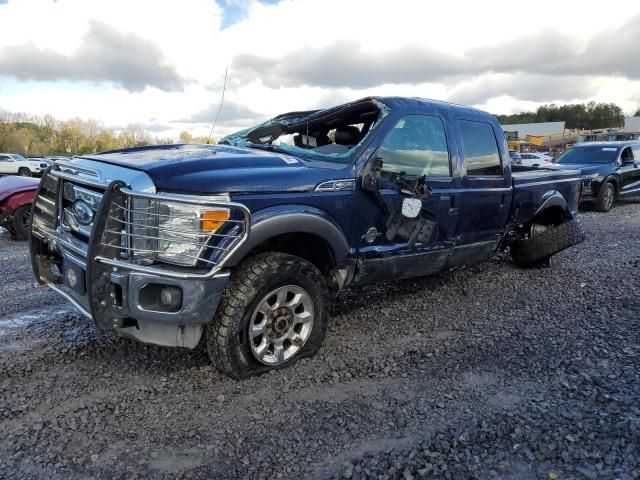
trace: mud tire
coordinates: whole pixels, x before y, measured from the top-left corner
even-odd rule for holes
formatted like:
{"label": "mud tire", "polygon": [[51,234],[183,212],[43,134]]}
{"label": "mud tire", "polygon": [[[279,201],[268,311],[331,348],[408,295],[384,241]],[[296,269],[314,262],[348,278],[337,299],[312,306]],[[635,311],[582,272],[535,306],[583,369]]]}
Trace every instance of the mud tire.
{"label": "mud tire", "polygon": [[[206,327],[205,336],[205,345],[210,358],[219,370],[229,376],[238,379],[261,374],[271,370],[285,368],[301,359],[315,355],[323,342],[326,333],[329,310],[330,297],[325,279],[319,270],[311,263],[303,259],[292,255],[276,252],[267,252],[246,259],[233,271],[229,282],[224,291],[213,322]],[[315,311],[313,327],[309,337],[299,351],[283,364],[276,366],[270,366],[260,363],[252,353],[248,338],[248,328],[252,314],[258,303],[268,292],[282,285],[296,285],[307,291],[313,302]]]}

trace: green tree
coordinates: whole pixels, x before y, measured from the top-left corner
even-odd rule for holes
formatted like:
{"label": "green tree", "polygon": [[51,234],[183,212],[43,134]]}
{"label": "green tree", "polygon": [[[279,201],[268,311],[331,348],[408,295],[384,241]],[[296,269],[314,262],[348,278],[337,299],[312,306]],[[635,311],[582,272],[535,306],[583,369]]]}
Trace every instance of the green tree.
{"label": "green tree", "polygon": [[[85,120],[76,118],[65,121],[59,121],[50,115],[36,116],[0,111],[0,151],[32,156],[64,155],[73,154],[84,154],[129,147],[149,145],[160,142],[160,138],[154,140],[149,132],[137,124],[131,124],[119,132],[104,128],[94,120]],[[172,139],[162,139],[161,143],[172,143]]]}
{"label": "green tree", "polygon": [[568,104],[562,105],[548,104],[539,106],[535,112],[525,112],[509,115],[498,115],[497,117],[501,124],[527,123],[542,122],[566,121],[566,128],[578,128],[587,129],[617,127],[622,125],[624,120],[624,115],[621,107],[613,103],[602,103],[590,102],[586,104]]}

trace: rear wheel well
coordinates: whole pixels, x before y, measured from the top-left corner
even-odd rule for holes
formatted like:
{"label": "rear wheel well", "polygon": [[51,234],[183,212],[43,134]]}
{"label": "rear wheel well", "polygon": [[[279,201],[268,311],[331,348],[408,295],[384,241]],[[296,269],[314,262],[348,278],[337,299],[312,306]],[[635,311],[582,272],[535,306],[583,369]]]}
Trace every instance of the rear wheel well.
{"label": "rear wheel well", "polygon": [[570,219],[570,216],[566,210],[559,206],[555,205],[548,208],[539,213],[531,220],[530,224],[536,224],[548,226],[553,225],[558,225],[565,222],[566,220]]}
{"label": "rear wheel well", "polygon": [[245,256],[247,257],[259,253],[272,251],[285,253],[297,256],[308,261],[318,268],[323,274],[327,274],[335,264],[335,259],[334,254],[330,246],[325,240],[318,236],[310,233],[301,232],[283,234],[272,237],[257,245]]}
{"label": "rear wheel well", "polygon": [[560,225],[566,222],[572,218],[569,212],[558,205],[553,205],[536,214],[531,220],[514,228],[504,238],[502,242],[502,249],[516,242],[524,240],[531,237],[536,226],[542,226],[543,231],[548,227]]}

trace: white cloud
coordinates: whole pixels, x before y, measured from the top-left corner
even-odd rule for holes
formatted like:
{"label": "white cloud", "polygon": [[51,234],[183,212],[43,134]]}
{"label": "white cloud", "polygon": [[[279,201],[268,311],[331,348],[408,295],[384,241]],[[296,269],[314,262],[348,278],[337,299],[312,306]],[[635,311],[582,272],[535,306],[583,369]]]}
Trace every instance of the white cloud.
{"label": "white cloud", "polygon": [[[61,118],[76,116],[95,118],[107,125],[125,125],[132,122],[165,124],[172,136],[189,127],[195,135],[208,133],[209,126],[197,114],[211,110],[219,102],[225,69],[240,55],[249,55],[272,60],[248,77],[230,67],[226,98],[231,103],[256,114],[256,119],[292,110],[319,108],[374,94],[430,97],[439,99],[460,98],[499,114],[537,107],[539,101],[613,101],[632,111],[640,100],[640,81],[620,77],[621,63],[629,59],[619,52],[633,52],[637,45],[623,45],[610,56],[598,50],[599,57],[607,59],[594,74],[567,77],[548,67],[562,65],[567,52],[581,53],[589,44],[589,39],[606,30],[613,39],[626,20],[640,13],[638,1],[625,0],[616,4],[616,10],[625,15],[607,15],[589,8],[578,8],[570,2],[540,0],[533,9],[531,2],[449,2],[345,0],[283,0],[276,5],[265,5],[255,0],[233,0],[234,5],[244,10],[244,20],[222,30],[223,9],[213,0],[186,0],[182,2],[147,0],[9,0],[8,4],[0,4],[0,49],[27,44],[71,58],[79,52],[94,20],[125,36],[132,35],[156,46],[167,66],[185,80],[184,91],[163,91],[150,87],[130,92],[108,79],[67,78],[62,84],[51,81],[17,83],[15,78],[0,70],[0,104],[3,109],[38,114],[50,113]],[[500,74],[489,72],[476,76],[417,75],[405,81],[400,75],[380,76],[380,81],[400,82],[380,85],[371,78],[357,78],[350,82],[344,71],[338,71],[330,47],[346,43],[355,45],[353,62],[362,64],[362,58],[380,58],[393,65],[395,57],[401,57],[409,72],[431,67],[425,64],[425,57],[402,50],[409,45],[456,61],[474,52],[483,58],[492,52],[492,63],[503,67]],[[334,86],[302,86],[289,82],[278,82],[278,75],[300,65],[311,65],[327,79],[342,78]],[[215,127],[218,135],[242,126],[236,116]],[[538,83],[534,73],[522,73],[522,65],[530,67],[527,72],[536,72],[536,64],[546,77]],[[536,37],[548,40],[544,49],[526,43]],[[313,56],[315,50],[329,52],[319,63]],[[634,38],[628,31],[619,37],[623,42]],[[199,119],[192,125],[175,119]],[[371,75],[367,68],[360,68],[358,75]],[[124,59],[133,55],[125,49],[121,53]],[[541,21],[520,21],[537,16]],[[292,65],[277,65],[282,58]],[[478,57],[477,63],[487,63],[487,59]],[[350,56],[342,55],[342,65]]]}

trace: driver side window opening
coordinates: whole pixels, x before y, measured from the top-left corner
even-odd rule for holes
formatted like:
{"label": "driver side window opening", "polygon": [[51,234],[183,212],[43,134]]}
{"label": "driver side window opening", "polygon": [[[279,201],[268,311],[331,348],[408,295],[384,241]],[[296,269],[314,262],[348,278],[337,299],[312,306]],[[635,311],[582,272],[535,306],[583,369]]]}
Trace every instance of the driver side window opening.
{"label": "driver side window opening", "polygon": [[444,125],[439,117],[423,115],[407,115],[399,120],[387,135],[378,153],[383,162],[382,175],[388,177],[403,174],[414,177],[451,177],[450,159]]}
{"label": "driver side window opening", "polygon": [[634,157],[634,155],[631,147],[627,147],[622,151],[620,159],[621,159],[622,163],[625,163],[625,161],[633,161]]}

